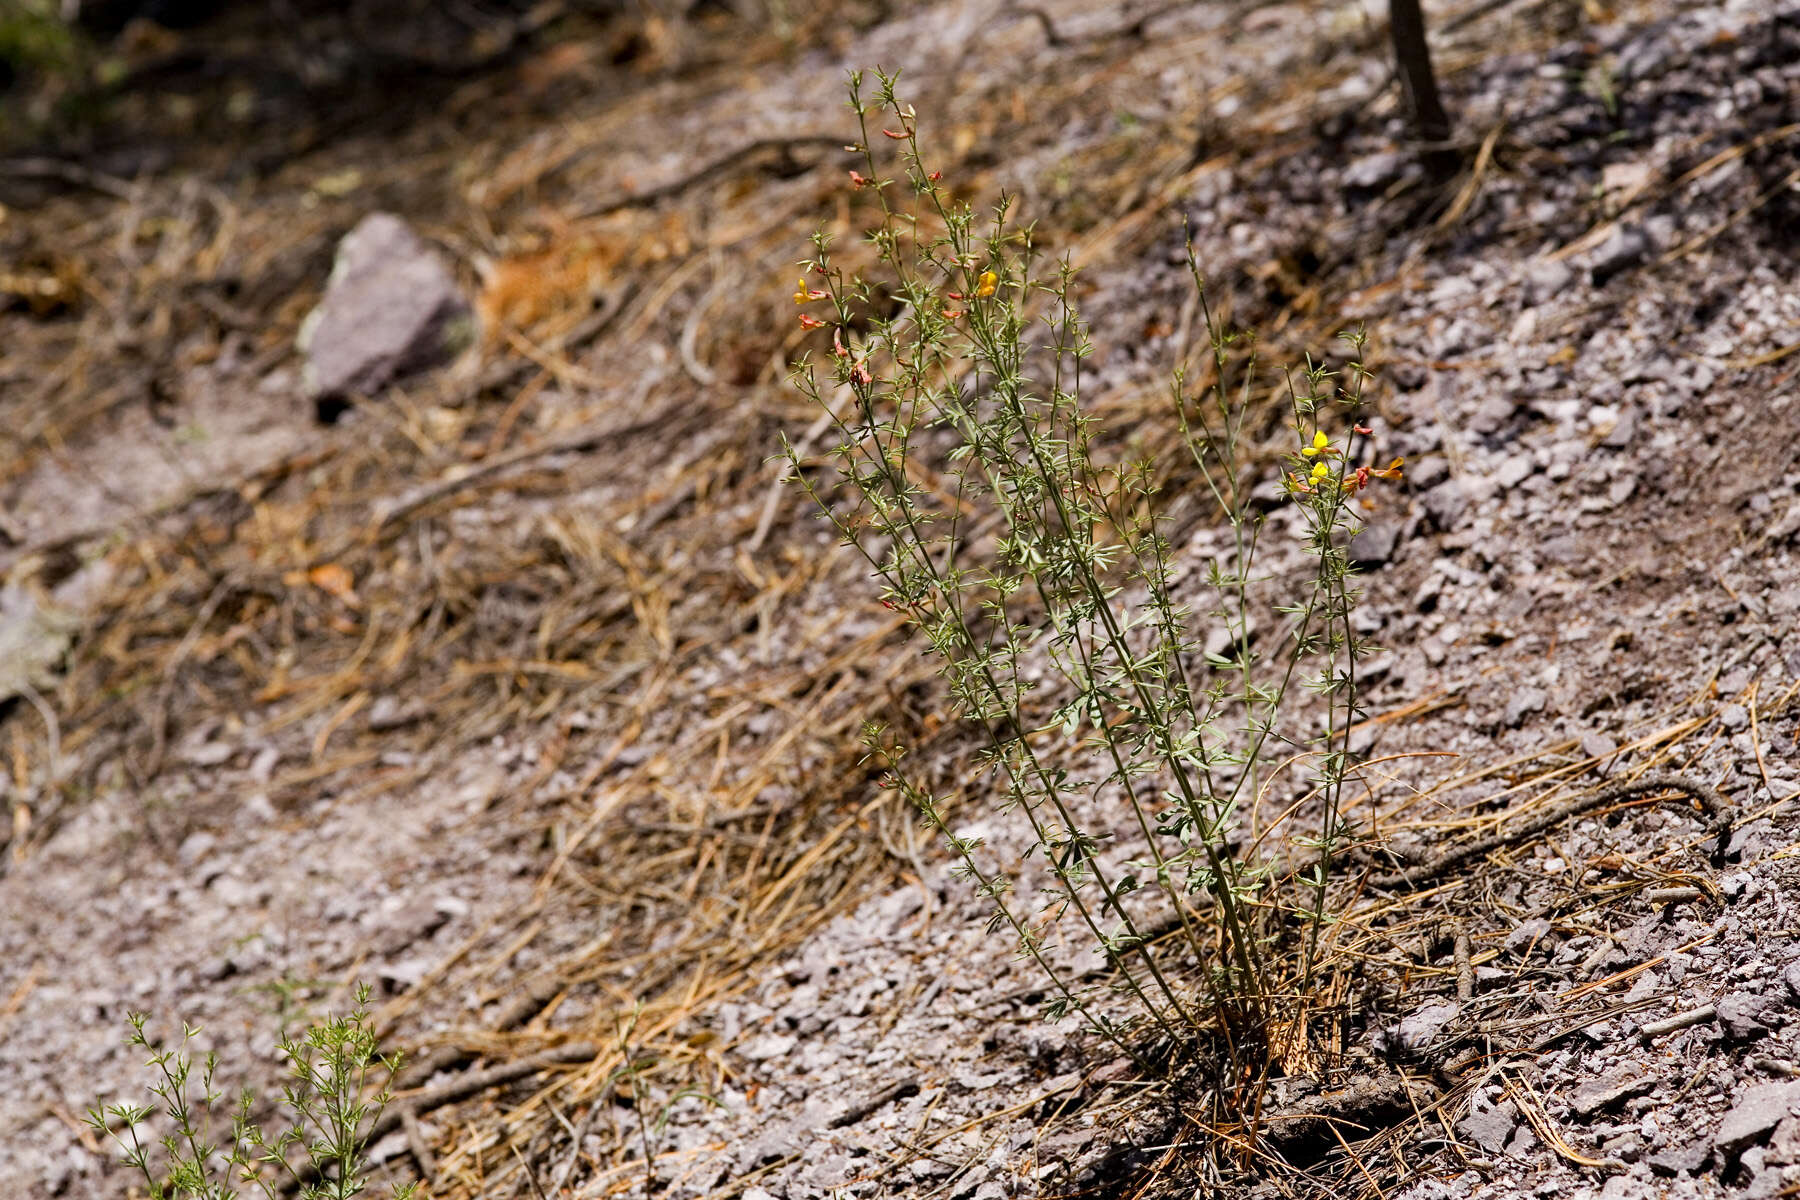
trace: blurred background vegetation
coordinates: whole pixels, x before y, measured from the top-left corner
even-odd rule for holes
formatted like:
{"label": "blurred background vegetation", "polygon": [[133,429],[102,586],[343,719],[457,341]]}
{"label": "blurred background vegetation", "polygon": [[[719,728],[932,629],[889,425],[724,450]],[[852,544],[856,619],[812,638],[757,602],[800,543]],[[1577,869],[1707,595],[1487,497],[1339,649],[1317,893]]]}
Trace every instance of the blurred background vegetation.
{"label": "blurred background vegetation", "polygon": [[157,158],[182,135],[206,137],[313,122],[342,125],[349,113],[380,113],[404,98],[400,119],[442,94],[441,86],[509,61],[552,25],[563,35],[591,32],[626,7],[620,0],[485,0],[478,4],[446,4],[425,0],[268,0],[234,4],[219,0],[0,0],[0,153],[30,150],[75,157],[139,146],[138,160],[106,164],[119,173],[163,165]]}

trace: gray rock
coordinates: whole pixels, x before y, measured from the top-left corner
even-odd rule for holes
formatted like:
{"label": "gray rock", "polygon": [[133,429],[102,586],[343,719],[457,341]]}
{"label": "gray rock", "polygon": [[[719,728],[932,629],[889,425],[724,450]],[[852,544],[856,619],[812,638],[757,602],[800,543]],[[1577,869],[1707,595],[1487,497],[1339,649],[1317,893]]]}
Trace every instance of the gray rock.
{"label": "gray rock", "polygon": [[1597,731],[1591,731],[1582,735],[1580,745],[1581,752],[1591,758],[1601,759],[1614,754],[1618,748],[1617,742]]}
{"label": "gray rock", "polygon": [[1518,1125],[1516,1107],[1509,1101],[1504,1101],[1493,1108],[1473,1109],[1455,1124],[1459,1136],[1490,1154],[1497,1154],[1505,1150],[1513,1138]]}
{"label": "gray rock", "polygon": [[[1616,1174],[1606,1180],[1599,1193],[1599,1200],[1635,1200],[1644,1195],[1643,1182],[1627,1174]],[[1605,1148],[1609,1153],[1615,1151],[1615,1147],[1609,1143]]]}
{"label": "gray rock", "polygon": [[429,938],[449,920],[451,915],[434,902],[418,897],[404,902],[389,914],[380,917],[380,927],[375,936],[373,947],[377,954],[384,957],[393,956]]}
{"label": "gray rock", "polygon": [[1371,1040],[1374,1049],[1379,1053],[1387,1055],[1416,1055],[1426,1050],[1438,1040],[1445,1026],[1461,1012],[1461,1005],[1445,1002],[1430,1004],[1407,1016],[1397,1023],[1377,1031]]}
{"label": "gray rock", "polygon": [[1515,488],[1535,472],[1537,466],[1527,454],[1515,454],[1503,461],[1497,471],[1495,477],[1502,487],[1508,489]]}
{"label": "gray rock", "polygon": [[1540,306],[1554,299],[1568,288],[1575,278],[1574,271],[1564,261],[1542,261],[1532,264],[1526,272],[1523,290],[1526,303],[1533,307]]}
{"label": "gray rock", "polygon": [[1447,462],[1442,456],[1432,455],[1423,458],[1407,472],[1406,481],[1415,492],[1423,492],[1435,487],[1449,478],[1449,467]]}
{"label": "gray rock", "polygon": [[743,1057],[752,1061],[765,1061],[786,1056],[793,1050],[798,1041],[794,1037],[770,1033],[752,1039],[740,1048],[740,1052]]}
{"label": "gray rock", "polygon": [[1652,248],[1651,240],[1642,230],[1631,226],[1620,226],[1588,257],[1588,265],[1595,287],[1603,286],[1611,279],[1641,262]]}
{"label": "gray rock", "polygon": [[1656,1152],[1648,1157],[1647,1161],[1653,1172],[1670,1176],[1693,1173],[1702,1169],[1711,1153],[1711,1145],[1704,1139],[1697,1139],[1692,1141]]}
{"label": "gray rock", "polygon": [[1762,995],[1746,992],[1735,992],[1721,998],[1717,1003],[1717,1020],[1728,1041],[1747,1042],[1767,1034],[1771,1028],[1765,1017],[1768,1002]]}
{"label": "gray rock", "polygon": [[783,1126],[765,1130],[744,1144],[737,1157],[737,1170],[740,1175],[762,1166],[798,1152],[803,1143],[794,1129]]}
{"label": "gray rock", "polygon": [[1781,516],[1765,530],[1763,536],[1766,541],[1781,542],[1800,531],[1800,499],[1790,504]]}
{"label": "gray rock", "polygon": [[1788,1080],[1749,1087],[1743,1090],[1721,1124],[1714,1138],[1714,1146],[1725,1154],[1735,1157],[1748,1147],[1773,1131],[1800,1101],[1800,1081]]}
{"label": "gray rock", "polygon": [[184,839],[177,851],[178,861],[184,866],[190,867],[202,860],[218,845],[218,838],[210,833],[202,831],[195,833]]}
{"label": "gray rock", "polygon": [[1720,713],[1720,723],[1726,731],[1732,733],[1739,732],[1749,727],[1749,714],[1742,704],[1729,704]]}
{"label": "gray rock", "polygon": [[370,730],[376,732],[387,732],[406,727],[423,719],[429,715],[429,708],[421,700],[404,701],[393,695],[382,695],[371,706],[367,719]]}
{"label": "gray rock", "polygon": [[1497,434],[1514,416],[1518,408],[1511,399],[1500,395],[1494,395],[1481,402],[1466,419],[1468,429],[1478,434],[1487,435]]}
{"label": "gray rock", "polygon": [[1520,952],[1533,943],[1545,937],[1551,929],[1551,922],[1544,918],[1531,918],[1519,924],[1507,937],[1504,944],[1506,951],[1513,953]]}
{"label": "gray rock", "polygon": [[1637,1163],[1643,1158],[1645,1147],[1641,1136],[1635,1131],[1627,1131],[1603,1143],[1603,1149],[1608,1155],[1627,1163]]}
{"label": "gray rock", "polygon": [[1800,1003],[1800,960],[1796,960],[1783,970],[1781,978],[1787,990],[1790,1000],[1795,1003]]}
{"label": "gray rock", "polygon": [[1352,562],[1361,567],[1376,567],[1390,562],[1405,532],[1405,521],[1397,515],[1384,515],[1365,524],[1353,535],[1348,544],[1348,553]]}
{"label": "gray rock", "polygon": [[[1728,898],[1734,900],[1751,892],[1756,879],[1749,872],[1738,871],[1720,878],[1718,883],[1721,893]],[[1742,845],[1734,834],[1727,848],[1727,854],[1732,852],[1734,842],[1741,853]]]}
{"label": "gray rock", "polygon": [[1508,701],[1503,718],[1505,726],[1509,728],[1518,728],[1523,725],[1527,717],[1543,710],[1549,700],[1543,689],[1528,687],[1517,690]]}
{"label": "gray rock", "polygon": [[412,958],[393,963],[377,970],[376,974],[384,989],[390,994],[398,994],[414,989],[422,982],[430,967],[428,962],[420,958]]}
{"label": "gray rock", "polygon": [[1767,1161],[1779,1163],[1800,1163],[1800,1118],[1790,1115],[1779,1123],[1770,1138],[1766,1152]]}
{"label": "gray rock", "polygon": [[57,667],[72,641],[72,634],[78,623],[71,614],[60,612],[35,591],[9,581],[0,590],[0,701],[38,689],[51,691]]}
{"label": "gray rock", "polygon": [[1577,1087],[1570,1100],[1572,1110],[1581,1116],[1591,1116],[1618,1104],[1627,1098],[1650,1090],[1656,1082],[1654,1077],[1645,1075],[1628,1075],[1621,1072],[1586,1082]]}
{"label": "gray rock", "polygon": [[1617,421],[1600,443],[1608,449],[1622,449],[1631,445],[1636,435],[1638,420],[1638,413],[1636,407],[1626,407],[1621,413]]}
{"label": "gray rock", "polygon": [[1427,514],[1436,528],[1444,532],[1452,532],[1461,526],[1468,513],[1469,498],[1461,482],[1455,479],[1448,479],[1424,493],[1422,499]]}
{"label": "gray rock", "polygon": [[472,341],[473,325],[469,306],[446,267],[397,216],[377,212],[364,218],[340,243],[325,297],[302,324],[298,343],[305,357],[303,380],[307,393],[318,398],[371,393],[394,379],[447,360]]}
{"label": "gray rock", "polygon": [[1783,1173],[1778,1167],[1759,1164],[1750,1172],[1751,1176],[1749,1183],[1738,1194],[1745,1200],[1773,1200],[1777,1197],[1785,1195],[1790,1196],[1794,1193],[1786,1188]]}
{"label": "gray rock", "polygon": [[1379,191],[1400,177],[1412,163],[1412,158],[1397,152],[1380,152],[1362,158],[1351,164],[1343,173],[1342,180],[1345,187],[1352,190]]}
{"label": "gray rock", "polygon": [[1505,1153],[1510,1157],[1519,1157],[1529,1154],[1541,1143],[1528,1123],[1521,1123],[1506,1146]]}

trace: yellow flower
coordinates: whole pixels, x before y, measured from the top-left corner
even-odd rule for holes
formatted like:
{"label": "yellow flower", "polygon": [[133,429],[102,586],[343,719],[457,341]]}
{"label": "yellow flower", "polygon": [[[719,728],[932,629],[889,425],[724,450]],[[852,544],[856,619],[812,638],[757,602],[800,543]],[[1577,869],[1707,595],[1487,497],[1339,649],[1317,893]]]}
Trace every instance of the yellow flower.
{"label": "yellow flower", "polygon": [[805,277],[801,277],[798,282],[797,289],[794,295],[794,300],[797,305],[802,305],[808,302],[812,298],[806,282]]}
{"label": "yellow flower", "polygon": [[1326,463],[1320,462],[1315,464],[1311,471],[1310,478],[1311,482],[1316,485],[1327,479],[1330,474],[1330,470]]}
{"label": "yellow flower", "polygon": [[1322,431],[1317,431],[1311,445],[1302,448],[1301,453],[1307,457],[1315,457],[1330,450],[1330,441],[1327,435]]}
{"label": "yellow flower", "polygon": [[996,292],[998,277],[994,271],[985,271],[979,276],[977,288],[975,294],[979,297],[990,297]]}

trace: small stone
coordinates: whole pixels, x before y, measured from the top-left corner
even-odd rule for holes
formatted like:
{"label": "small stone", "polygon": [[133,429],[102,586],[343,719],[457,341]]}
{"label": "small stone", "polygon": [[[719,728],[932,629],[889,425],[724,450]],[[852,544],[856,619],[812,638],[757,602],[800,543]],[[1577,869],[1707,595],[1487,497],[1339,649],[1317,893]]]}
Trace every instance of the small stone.
{"label": "small stone", "polygon": [[1467,428],[1474,433],[1486,436],[1499,433],[1514,417],[1517,407],[1512,400],[1502,395],[1492,395],[1478,405],[1466,419]]}
{"label": "small stone", "polygon": [[433,903],[438,913],[442,915],[447,922],[467,915],[471,910],[470,904],[466,901],[453,895],[441,895],[434,899]]}
{"label": "small stone", "polygon": [[1765,1018],[1767,1002],[1761,995],[1745,992],[1728,994],[1717,1002],[1717,1021],[1728,1040],[1735,1042],[1751,1041],[1770,1032],[1770,1027]]}
{"label": "small stone", "polygon": [[193,766],[208,767],[217,766],[229,761],[236,753],[235,747],[225,741],[208,741],[195,745],[184,747],[180,754],[181,760]]}
{"label": "small stone", "polygon": [[367,719],[369,729],[374,732],[386,732],[401,728],[416,722],[428,715],[427,707],[419,700],[407,703],[392,695],[383,695],[375,700],[370,709]]}
{"label": "small stone", "polygon": [[1405,531],[1403,519],[1393,516],[1383,516],[1365,524],[1349,539],[1348,550],[1350,560],[1359,567],[1368,568],[1378,567],[1391,561]]}
{"label": "small stone", "polygon": [[447,268],[398,216],[375,212],[366,217],[341,240],[325,296],[302,325],[298,342],[305,359],[302,379],[308,393],[318,399],[372,393],[394,379],[449,359],[472,340],[473,328],[468,304]]}
{"label": "small stone", "polygon": [[[1766,841],[1765,835],[1772,829],[1766,821],[1759,820],[1742,827],[1731,834],[1725,852],[1726,861],[1753,861],[1760,858]],[[1747,873],[1740,873],[1746,876],[1741,887],[1734,889],[1746,898],[1752,897],[1761,889],[1759,880]]]}
{"label": "small stone", "polygon": [[1543,711],[1549,698],[1543,689],[1528,687],[1517,690],[1507,703],[1503,720],[1507,728],[1520,728],[1528,716]]}
{"label": "small stone", "polygon": [[[10,578],[0,588],[0,703],[34,688],[50,691],[60,662],[79,623],[72,615],[46,603],[36,591]],[[0,546],[8,540],[0,535]]]}
{"label": "small stone", "polygon": [[[1599,1200],[1634,1200],[1643,1195],[1642,1185],[1640,1181],[1626,1174],[1615,1174],[1606,1180],[1599,1193]],[[1613,1148],[1610,1144],[1604,1148],[1610,1152]]]}
{"label": "small stone", "polygon": [[1649,1156],[1647,1161],[1652,1170],[1659,1174],[1670,1176],[1695,1173],[1703,1167],[1711,1153],[1711,1146],[1702,1138],[1662,1150]]}
{"label": "small stone", "polygon": [[1636,1131],[1628,1131],[1605,1142],[1602,1147],[1609,1155],[1627,1163],[1637,1163],[1643,1158],[1645,1147],[1641,1137]]}
{"label": "small stone", "polygon": [[1459,1015],[1461,1008],[1460,1004],[1446,1002],[1430,1004],[1407,1016],[1396,1024],[1380,1031],[1376,1039],[1378,1052],[1389,1054],[1420,1054],[1438,1041],[1445,1026]]}
{"label": "small stone", "polygon": [[1342,174],[1342,182],[1346,189],[1353,191],[1373,192],[1382,190],[1401,176],[1412,162],[1411,158],[1398,152],[1380,152],[1362,157],[1350,165]]}
{"label": "small stone", "polygon": [[415,958],[405,960],[380,968],[377,972],[377,977],[388,994],[399,994],[417,987],[421,983],[429,969],[429,965],[424,959]]}
{"label": "small stone", "polygon": [[1714,1138],[1714,1144],[1721,1152],[1734,1157],[1775,1129],[1800,1101],[1800,1081],[1789,1080],[1747,1087],[1743,1090],[1721,1124]]}
{"label": "small stone", "polygon": [[1795,1003],[1800,1003],[1800,960],[1796,960],[1784,969],[1781,976],[1791,1001]]}
{"label": "small stone", "polygon": [[1580,745],[1582,753],[1592,759],[1603,759],[1615,753],[1618,748],[1617,743],[1602,733],[1592,731],[1582,735]]}
{"label": "small stone", "polygon": [[202,831],[193,834],[183,840],[177,851],[177,858],[182,865],[191,867],[209,855],[218,844],[218,838],[213,834]]}
{"label": "small stone", "polygon": [[1527,455],[1514,455],[1505,460],[1496,472],[1495,478],[1503,488],[1510,489],[1515,488],[1537,470],[1535,464]]}
{"label": "small stone", "polygon": [[1729,704],[1720,713],[1720,723],[1728,733],[1736,733],[1748,728],[1750,723],[1748,713],[1744,706],[1739,704]]}
{"label": "small stone", "polygon": [[1628,226],[1620,226],[1589,256],[1588,263],[1594,286],[1601,287],[1613,278],[1641,262],[1651,249],[1650,239],[1639,229]]}
{"label": "small stone", "polygon": [[739,1052],[743,1057],[752,1061],[765,1061],[785,1056],[793,1050],[798,1041],[794,1037],[770,1033],[752,1039],[741,1047]]}
{"label": "small stone", "polygon": [[1497,1154],[1505,1150],[1513,1138],[1518,1125],[1516,1107],[1509,1101],[1504,1101],[1495,1107],[1483,1109],[1473,1109],[1456,1123],[1456,1132],[1465,1140],[1471,1142],[1489,1154]]}
{"label": "small stone", "polygon": [[1789,505],[1781,516],[1764,531],[1763,538],[1771,542],[1781,542],[1800,531],[1800,500],[1796,500]]}
{"label": "small stone", "polygon": [[1768,1161],[1780,1163],[1800,1163],[1800,1118],[1790,1115],[1778,1123],[1769,1141],[1766,1156]]}
{"label": "small stone", "polygon": [[1627,1076],[1615,1074],[1586,1082],[1577,1087],[1570,1101],[1572,1110],[1581,1116],[1591,1116],[1618,1104],[1627,1098],[1644,1093],[1654,1087],[1655,1079],[1650,1076]]}
{"label": "small stone", "polygon": [[1504,944],[1506,951],[1514,953],[1520,952],[1533,943],[1545,937],[1551,928],[1551,922],[1544,918],[1532,918],[1520,923],[1507,937]]}
{"label": "small stone", "polygon": [[1405,478],[1407,486],[1416,493],[1421,493],[1435,487],[1449,478],[1449,464],[1445,458],[1435,455],[1430,455],[1419,460],[1418,464],[1408,471]]}
{"label": "small stone", "polygon": [[392,913],[379,919],[380,926],[373,943],[375,953],[384,957],[395,955],[429,938],[449,920],[451,915],[437,903],[420,897],[404,903]]}
{"label": "small stone", "polygon": [[1523,290],[1526,303],[1531,306],[1540,306],[1556,298],[1565,291],[1574,280],[1574,271],[1562,260],[1536,262],[1526,272]]}
{"label": "small stone", "polygon": [[737,1157],[737,1170],[740,1175],[798,1152],[802,1144],[794,1129],[779,1127],[759,1134],[743,1146]]}
{"label": "small stone", "polygon": [[1424,493],[1423,502],[1426,512],[1436,529],[1445,532],[1453,532],[1461,526],[1468,512],[1469,500],[1467,493],[1460,480],[1448,479]]}
{"label": "small stone", "polygon": [[1635,407],[1626,407],[1605,437],[1601,440],[1601,445],[1610,449],[1623,449],[1631,444],[1636,434],[1638,415]]}

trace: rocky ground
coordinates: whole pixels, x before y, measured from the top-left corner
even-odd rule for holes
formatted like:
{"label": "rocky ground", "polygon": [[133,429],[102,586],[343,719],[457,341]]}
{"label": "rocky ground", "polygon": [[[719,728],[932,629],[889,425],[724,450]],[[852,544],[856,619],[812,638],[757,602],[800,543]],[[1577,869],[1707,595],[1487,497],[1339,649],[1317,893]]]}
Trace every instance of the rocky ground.
{"label": "rocky ground", "polygon": [[[0,713],[13,824],[0,883],[0,1173],[19,1195],[123,1196],[128,1182],[78,1119],[87,1104],[136,1097],[142,1078],[121,1037],[127,1010],[202,1026],[228,1080],[272,1081],[271,1039],[374,981],[383,1032],[425,1058],[401,1083],[411,1118],[379,1141],[381,1171],[444,1196],[974,1197],[1192,1189],[1223,1161],[1183,1111],[1077,1032],[1036,1017],[1042,987],[855,751],[862,718],[906,729],[945,772],[967,770],[968,739],[932,718],[930,670],[765,461],[814,419],[780,382],[799,344],[785,290],[808,228],[842,210],[840,72],[898,64],[952,177],[1011,190],[1084,267],[1099,410],[1134,438],[1168,433],[1154,402],[1184,342],[1183,222],[1231,315],[1262,329],[1267,360],[1324,349],[1345,320],[1370,327],[1377,439],[1408,466],[1361,534],[1363,629],[1381,645],[1357,748],[1392,776],[1370,808],[1404,851],[1456,844],[1648,767],[1718,787],[1735,818],[1722,848],[1681,804],[1611,804],[1486,855],[1416,893],[1353,898],[1343,978],[1356,980],[1328,1072],[1276,1081],[1276,1115],[1341,1113],[1341,1143],[1316,1129],[1223,1182],[1249,1194],[1778,1196],[1800,1181],[1800,969],[1792,886],[1800,758],[1800,189],[1800,9],[1772,4],[1579,6],[1523,3],[1433,13],[1469,169],[1446,194],[1428,189],[1405,151],[1378,49],[1357,9],[1202,4],[1142,13],[944,3],[756,39],[730,24],[600,31],[640,57],[616,72],[572,39],[463,89],[404,135],[341,133],[260,176],[202,156],[110,190],[12,197],[0,233],[14,262],[72,290],[0,312],[11,462],[0,476],[0,556],[13,700]],[[453,270],[400,294],[470,294],[477,342],[457,361],[342,411],[309,403],[298,326],[323,295],[337,240],[374,210],[400,214]],[[1189,517],[1189,552],[1210,553],[1214,531]],[[970,812],[1005,847],[1004,819]]]}

